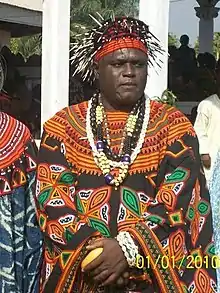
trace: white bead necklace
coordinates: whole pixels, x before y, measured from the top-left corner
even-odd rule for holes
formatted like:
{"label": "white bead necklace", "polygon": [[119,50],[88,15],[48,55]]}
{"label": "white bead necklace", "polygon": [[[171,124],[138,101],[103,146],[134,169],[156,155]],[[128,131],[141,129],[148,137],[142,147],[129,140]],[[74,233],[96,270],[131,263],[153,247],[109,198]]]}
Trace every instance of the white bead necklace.
{"label": "white bead necklace", "polygon": [[[131,154],[131,160],[130,165],[134,162],[138,155],[141,151],[144,141],[149,121],[150,111],[150,100],[149,98],[145,96],[145,112],[142,127],[138,141],[136,146],[133,150]],[[86,127],[87,137],[91,147],[93,154],[94,160],[98,167],[99,167],[98,161],[97,159],[100,155],[99,150],[98,152],[97,148],[92,130],[91,124],[90,113],[92,105],[92,100],[91,98],[88,102],[88,107],[86,117]],[[124,162],[119,162],[111,160],[108,159],[109,165],[111,166],[111,170],[122,167],[123,163]]]}

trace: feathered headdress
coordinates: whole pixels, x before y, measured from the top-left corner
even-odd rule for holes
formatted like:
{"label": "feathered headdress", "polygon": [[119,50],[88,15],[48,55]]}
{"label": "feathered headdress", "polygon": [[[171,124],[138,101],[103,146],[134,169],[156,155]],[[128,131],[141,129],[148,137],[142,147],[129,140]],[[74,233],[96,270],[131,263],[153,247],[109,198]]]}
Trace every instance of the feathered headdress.
{"label": "feathered headdress", "polygon": [[159,44],[159,40],[151,33],[148,26],[143,22],[137,19],[130,17],[118,17],[104,21],[104,18],[100,21],[91,16],[96,23],[98,25],[89,31],[85,31],[83,34],[75,36],[75,41],[71,45],[71,56],[70,61],[75,70],[73,75],[81,75],[83,79],[93,83],[95,79],[95,70],[94,61],[96,61],[103,57],[103,56],[120,48],[137,48],[147,53],[148,55],[148,61],[149,65],[157,64],[159,67],[161,60],[158,60],[158,54],[164,52]]}

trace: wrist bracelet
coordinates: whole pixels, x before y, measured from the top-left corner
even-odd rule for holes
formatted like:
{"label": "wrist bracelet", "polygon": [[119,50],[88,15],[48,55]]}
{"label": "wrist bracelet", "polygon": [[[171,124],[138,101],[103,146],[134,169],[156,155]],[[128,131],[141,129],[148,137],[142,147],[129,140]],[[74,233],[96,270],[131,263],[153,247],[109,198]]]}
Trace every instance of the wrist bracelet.
{"label": "wrist bracelet", "polygon": [[139,252],[138,253],[138,248],[135,244],[131,236],[128,232],[119,232],[119,233],[116,238],[116,239],[121,247],[126,259],[128,263],[129,267],[135,267],[136,265],[136,259]]}

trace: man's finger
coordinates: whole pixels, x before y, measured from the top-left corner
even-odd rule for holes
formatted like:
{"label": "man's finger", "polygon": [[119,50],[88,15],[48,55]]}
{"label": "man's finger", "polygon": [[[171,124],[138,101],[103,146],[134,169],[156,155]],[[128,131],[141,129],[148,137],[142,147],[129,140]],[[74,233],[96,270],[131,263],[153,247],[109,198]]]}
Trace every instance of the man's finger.
{"label": "man's finger", "polygon": [[117,286],[123,286],[124,284],[124,280],[121,276],[117,281],[117,283],[116,281]]}
{"label": "man's finger", "polygon": [[107,269],[102,267],[104,266],[102,264],[100,265],[96,268],[90,272],[90,276],[93,277],[94,277],[100,274],[105,270]]}
{"label": "man's finger", "polygon": [[210,169],[211,165],[212,164],[207,163],[203,163],[205,168],[208,169]]}
{"label": "man's finger", "polygon": [[94,282],[98,283],[102,283],[104,281],[108,279],[111,274],[108,270],[105,270],[103,271],[98,275],[93,278]]}
{"label": "man's finger", "polygon": [[129,279],[124,279],[124,286],[128,285],[129,281]]}
{"label": "man's finger", "polygon": [[130,275],[129,272],[125,272],[124,274],[123,272],[123,278],[127,279],[127,277],[128,279]]}
{"label": "man's finger", "polygon": [[89,245],[87,246],[86,247],[87,250],[91,250],[105,246],[104,245],[104,243],[102,239],[98,239],[100,240],[95,241]]}
{"label": "man's finger", "polygon": [[107,279],[108,280],[105,280],[102,284],[102,286],[108,286],[115,282],[119,277],[119,274],[114,273],[110,275]]}

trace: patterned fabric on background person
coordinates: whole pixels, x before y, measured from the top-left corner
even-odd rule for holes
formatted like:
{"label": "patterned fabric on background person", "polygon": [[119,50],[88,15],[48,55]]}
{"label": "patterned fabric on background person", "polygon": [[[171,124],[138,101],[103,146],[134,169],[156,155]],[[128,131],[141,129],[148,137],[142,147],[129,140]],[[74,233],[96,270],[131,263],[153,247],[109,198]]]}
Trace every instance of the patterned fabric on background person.
{"label": "patterned fabric on background person", "polygon": [[36,161],[36,157],[37,151],[34,140],[31,138],[29,130],[20,122],[16,120],[1,111],[0,114],[0,206],[0,293],[35,293],[39,292],[39,272],[41,260],[41,254],[42,238],[36,218],[36,210],[34,200]]}
{"label": "patterned fabric on background person", "polygon": [[[198,262],[197,269],[193,260],[197,257],[206,260],[214,255],[214,248],[212,230],[212,218],[210,210],[210,200],[204,176],[201,169],[197,138],[192,126],[186,117],[174,108],[151,100],[149,122],[142,149],[135,161],[130,167],[128,175],[123,183],[118,189],[105,183],[104,177],[94,161],[86,131],[86,115],[88,108],[88,102],[66,108],[58,113],[44,125],[44,130],[39,157],[37,184],[38,217],[45,241],[44,263],[42,273],[41,292],[47,293],[74,292],[80,293],[95,292],[144,292],[148,293],[159,292],[168,293],[189,292],[200,293],[217,292],[215,271],[208,262],[201,267]],[[86,244],[94,237],[115,238],[120,231],[126,231],[130,232],[144,255],[150,257],[150,264],[146,265],[147,269],[131,270],[130,282],[126,288],[121,290],[113,286],[109,288],[98,287],[91,283],[81,271],[81,262],[86,254]],[[122,111],[114,112],[106,111],[112,146],[114,150],[118,150],[128,114]],[[154,264],[168,256],[174,261],[167,268]]]}
{"label": "patterned fabric on background person", "polygon": [[216,292],[220,292],[220,219],[220,169],[220,153],[218,153],[214,166],[212,175],[210,179],[209,186],[210,195],[211,203],[213,218],[213,224],[215,240],[215,244],[216,254],[218,258],[217,278],[218,282],[218,291]]}

